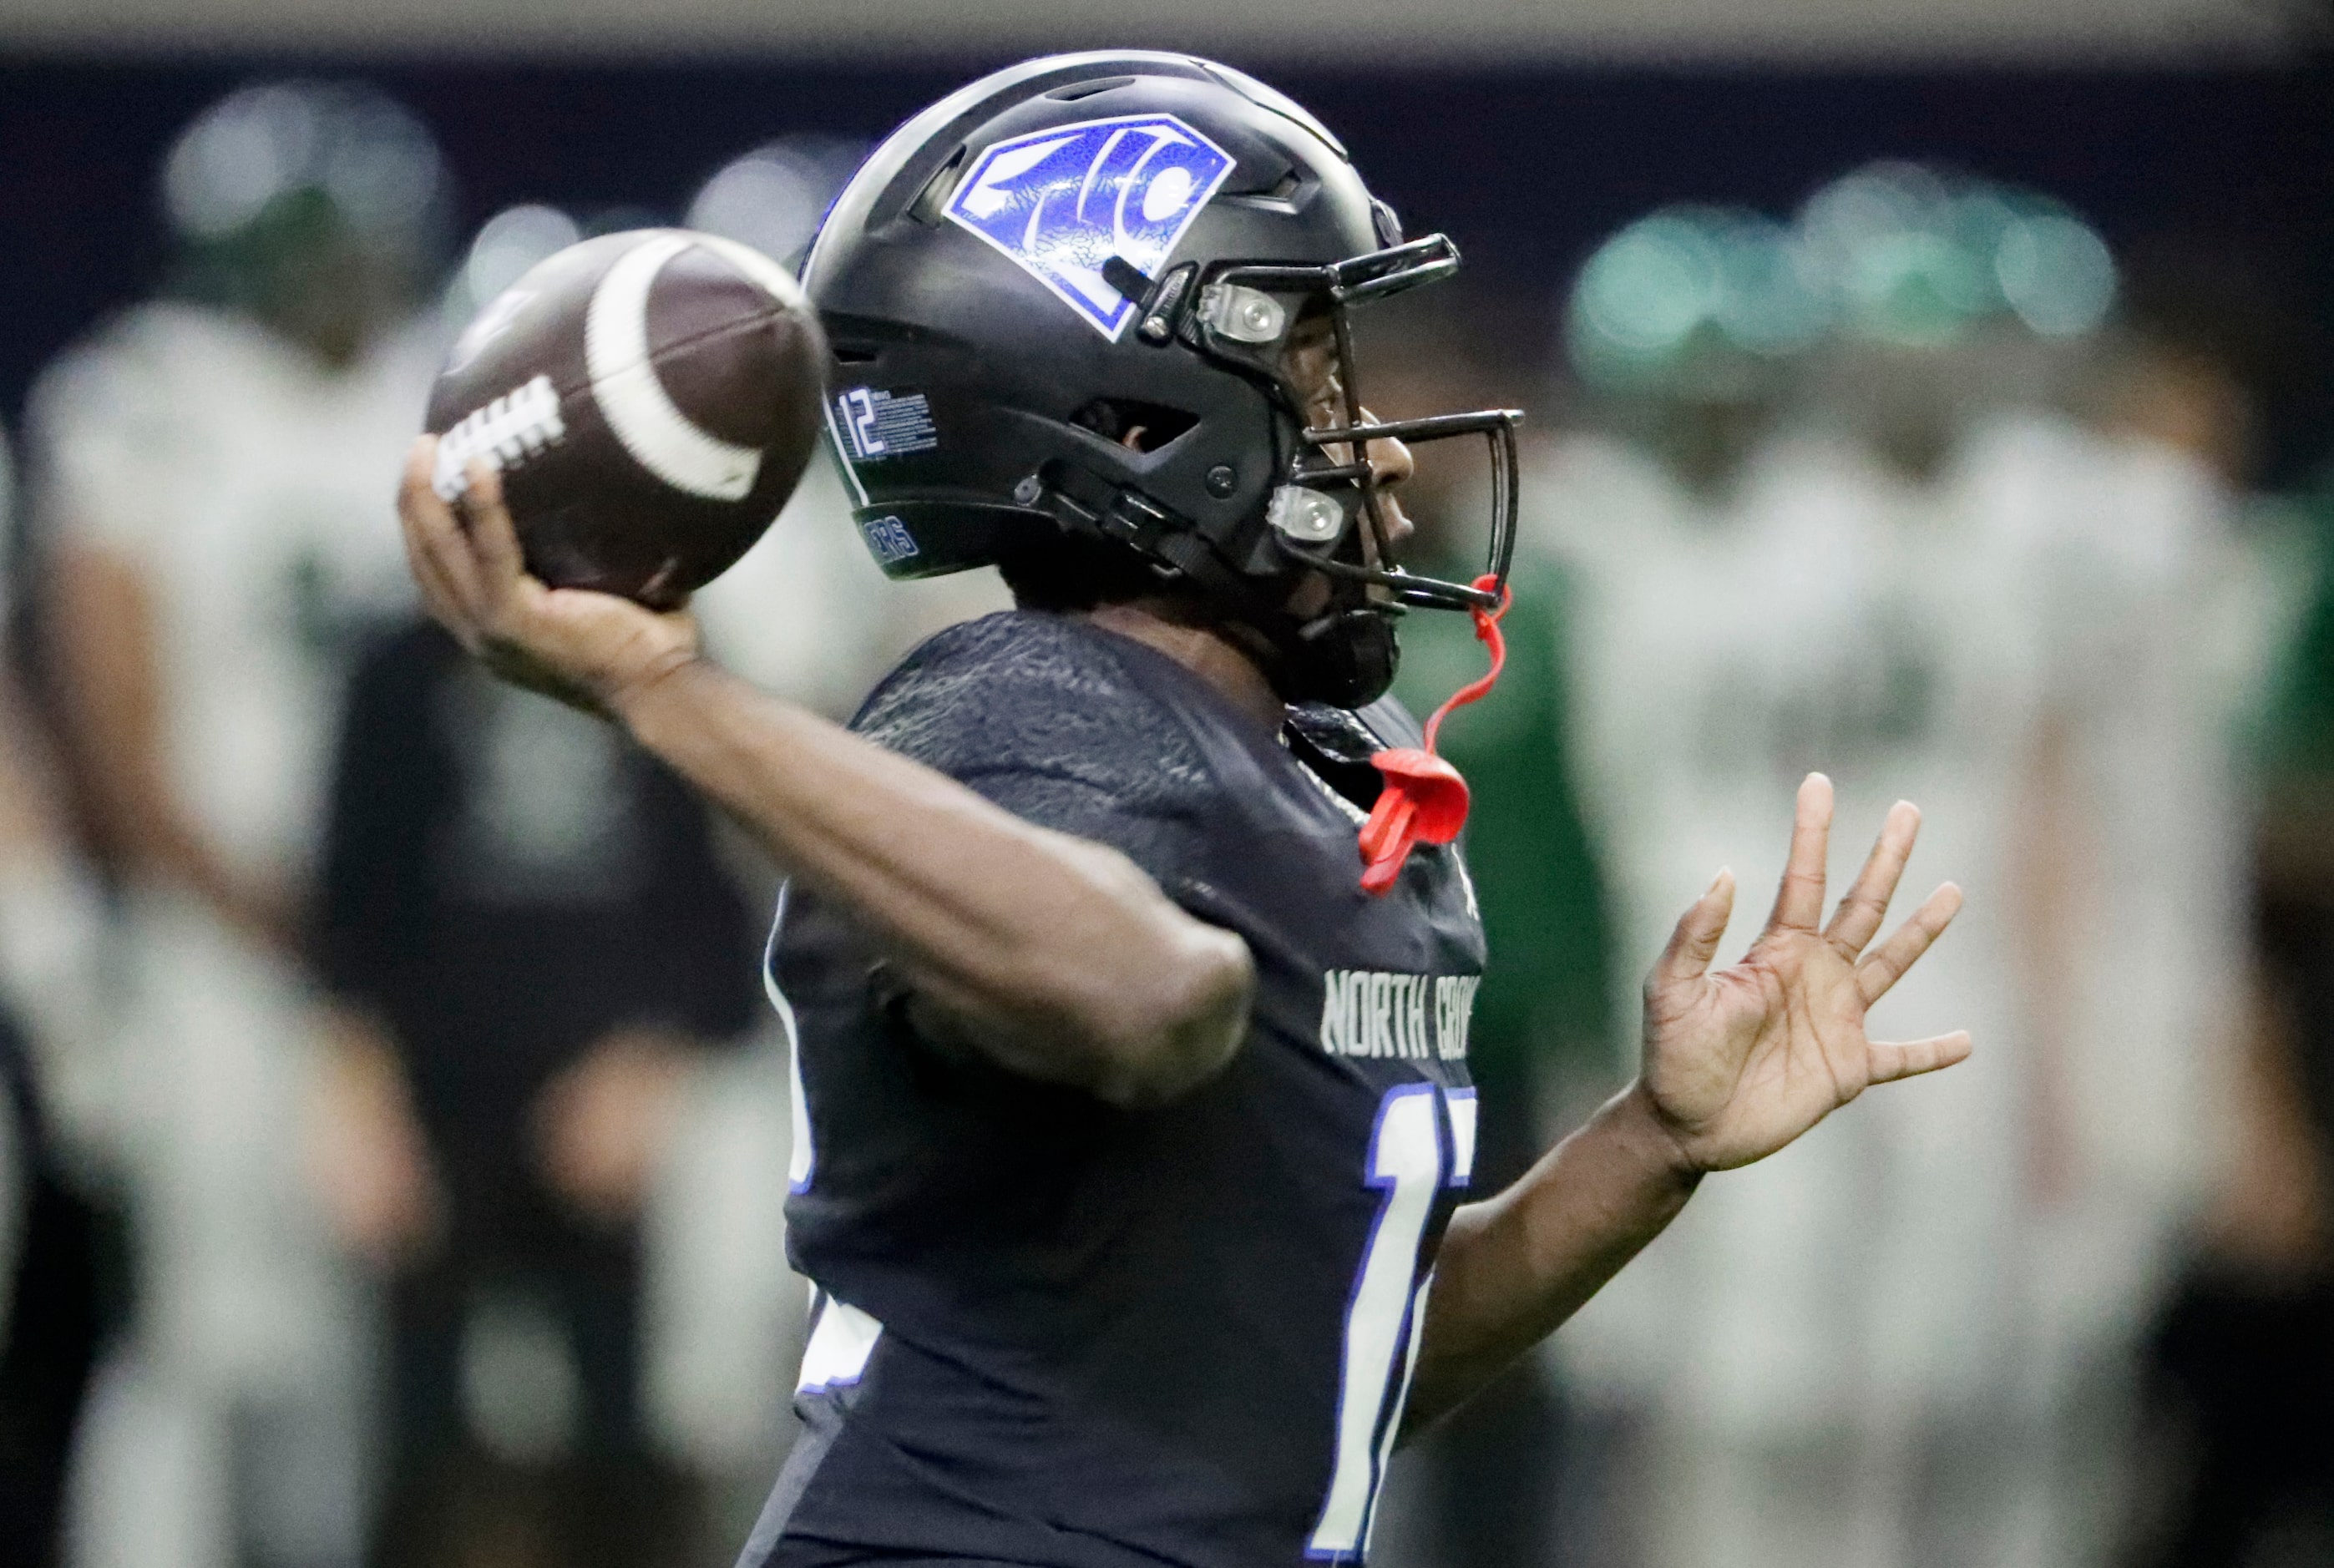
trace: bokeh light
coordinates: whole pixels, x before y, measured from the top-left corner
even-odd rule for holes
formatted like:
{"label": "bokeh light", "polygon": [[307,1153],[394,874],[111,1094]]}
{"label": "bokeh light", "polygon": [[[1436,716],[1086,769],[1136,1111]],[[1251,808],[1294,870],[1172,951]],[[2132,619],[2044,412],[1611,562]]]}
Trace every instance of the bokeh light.
{"label": "bokeh light", "polygon": [[2094,330],[2105,320],[2116,295],[2116,267],[2102,238],[2081,220],[2062,213],[2043,213],[2019,218],[2007,228],[1995,253],[1995,272],[2001,293],[2012,311],[2034,332],[2045,337],[2076,336]]}
{"label": "bokeh light", "polygon": [[222,239],[259,218],[281,197],[304,189],[323,192],[353,230],[367,236],[396,236],[421,227],[447,195],[446,170],[431,134],[409,111],[373,90],[354,84],[294,82],[257,84],[231,94],[198,117],[181,136],[165,161],[163,203],[176,230],[195,241]]}
{"label": "bokeh light", "polygon": [[1687,206],[1666,207],[1625,227],[1591,255],[1576,283],[1566,321],[1573,365],[1591,383],[1616,386],[1662,380],[1687,362],[1708,365],[1714,351],[1774,361],[1807,349],[1830,332],[1905,347],[1944,347],[1990,321],[2013,320],[2041,338],[2076,338],[2102,325],[2116,298],[2116,265],[2103,239],[2078,216],[2040,195],[1903,161],[1862,167],[1815,191],[1789,226],[1750,209]]}
{"label": "bokeh light", "polygon": [[1802,349],[1823,331],[1829,312],[1796,236],[1770,218],[1746,209],[1679,207],[1663,209],[1626,228],[1598,250],[1583,269],[1567,323],[1575,362],[1594,380],[1620,384],[1660,374],[1690,351],[1697,341],[1710,339],[1760,357],[1778,356]]}
{"label": "bokeh light", "polygon": [[471,299],[481,303],[500,294],[531,267],[583,237],[577,221],[555,207],[526,203],[500,211],[483,225],[470,245],[461,270],[461,285]]}
{"label": "bokeh light", "polygon": [[520,204],[497,212],[478,227],[446,289],[441,316],[448,330],[459,331],[535,265],[585,236],[582,225],[562,209],[540,204]]}
{"label": "bokeh light", "polygon": [[794,137],[770,142],[738,158],[717,171],[698,192],[687,210],[685,226],[749,245],[789,266],[797,265],[831,203],[854,171],[866,149],[863,143],[833,137]]}

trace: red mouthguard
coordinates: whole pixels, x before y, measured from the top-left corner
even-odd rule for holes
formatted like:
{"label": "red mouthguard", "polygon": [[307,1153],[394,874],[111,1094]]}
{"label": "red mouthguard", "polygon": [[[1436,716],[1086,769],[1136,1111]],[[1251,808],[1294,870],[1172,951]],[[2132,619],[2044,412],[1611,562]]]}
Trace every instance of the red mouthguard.
{"label": "red mouthguard", "polygon": [[[1505,641],[1497,623],[1511,602],[1512,593],[1503,587],[1498,609],[1472,611],[1475,635],[1490,649],[1490,671],[1453,694],[1431,715],[1424,728],[1424,748],[1391,748],[1374,755],[1370,760],[1384,777],[1381,792],[1359,835],[1360,851],[1365,864],[1360,885],[1373,895],[1383,896],[1394,886],[1414,843],[1446,844],[1455,838],[1464,824],[1471,802],[1467,784],[1454,767],[1433,752],[1441,725],[1452,710],[1477,700],[1490,692],[1504,667]],[[1488,574],[1476,579],[1472,586],[1489,592],[1496,581]]]}

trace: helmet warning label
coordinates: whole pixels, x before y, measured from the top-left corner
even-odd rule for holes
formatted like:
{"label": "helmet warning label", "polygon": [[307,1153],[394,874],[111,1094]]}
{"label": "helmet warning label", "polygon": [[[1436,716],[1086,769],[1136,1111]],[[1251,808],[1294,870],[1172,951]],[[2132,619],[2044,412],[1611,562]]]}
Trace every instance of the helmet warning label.
{"label": "helmet warning label", "polygon": [[854,464],[863,464],[932,449],[940,444],[926,397],[920,393],[897,394],[879,389],[859,388],[844,391],[834,399],[838,426]]}

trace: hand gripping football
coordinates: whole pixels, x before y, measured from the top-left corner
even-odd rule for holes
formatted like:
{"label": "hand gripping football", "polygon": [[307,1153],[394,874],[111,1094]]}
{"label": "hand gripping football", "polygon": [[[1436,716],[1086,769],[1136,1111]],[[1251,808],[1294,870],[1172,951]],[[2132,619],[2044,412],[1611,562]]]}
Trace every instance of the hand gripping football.
{"label": "hand gripping football", "polygon": [[785,268],[744,245],[688,230],[651,229],[612,235],[578,243],[539,264],[485,308],[461,336],[432,390],[426,426],[440,438],[433,485],[449,501],[467,488],[466,465],[478,459],[499,471],[529,570],[548,583],[614,592],[663,609],[728,568],[756,542],[790,495],[810,457],[821,419],[826,344],[811,306]]}

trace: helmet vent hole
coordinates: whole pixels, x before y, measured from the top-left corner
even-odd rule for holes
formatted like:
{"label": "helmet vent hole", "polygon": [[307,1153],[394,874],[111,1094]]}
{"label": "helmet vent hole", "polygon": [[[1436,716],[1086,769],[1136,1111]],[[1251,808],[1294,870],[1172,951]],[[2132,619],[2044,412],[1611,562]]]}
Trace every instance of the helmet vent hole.
{"label": "helmet vent hole", "polygon": [[1305,178],[1293,168],[1288,168],[1268,183],[1257,184],[1240,190],[1228,190],[1222,193],[1225,197],[1241,203],[1256,205],[1275,211],[1292,211],[1297,199],[1305,188]]}
{"label": "helmet vent hole", "polygon": [[912,216],[929,226],[941,224],[944,207],[953,192],[969,158],[969,146],[960,146],[928,182],[910,208]]}
{"label": "helmet vent hole", "polygon": [[1106,440],[1143,454],[1162,449],[1198,424],[1197,416],[1182,409],[1133,399],[1097,399],[1073,413],[1070,422]]}
{"label": "helmet vent hole", "polygon": [[1075,101],[1133,83],[1135,77],[1123,75],[1072,83],[1051,91],[1045,96],[1057,101]]}

